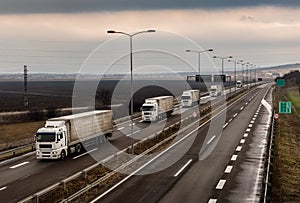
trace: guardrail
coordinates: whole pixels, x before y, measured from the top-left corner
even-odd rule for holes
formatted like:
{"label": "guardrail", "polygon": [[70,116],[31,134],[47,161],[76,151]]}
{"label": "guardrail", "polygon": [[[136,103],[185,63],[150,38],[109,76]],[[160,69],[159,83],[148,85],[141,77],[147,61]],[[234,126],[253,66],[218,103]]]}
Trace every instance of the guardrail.
{"label": "guardrail", "polygon": [[35,143],[30,143],[32,144],[29,144],[15,148],[0,152],[0,161],[18,156],[32,151],[35,150]]}

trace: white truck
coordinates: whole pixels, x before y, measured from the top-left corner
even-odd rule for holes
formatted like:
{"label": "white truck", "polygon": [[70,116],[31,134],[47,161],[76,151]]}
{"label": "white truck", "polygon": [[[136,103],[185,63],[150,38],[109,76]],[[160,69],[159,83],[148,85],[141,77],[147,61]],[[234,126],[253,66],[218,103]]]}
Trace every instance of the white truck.
{"label": "white truck", "polygon": [[39,129],[38,130],[35,137],[36,145],[36,155],[37,159],[63,159],[70,154],[75,152],[79,154],[82,150],[83,144],[88,142],[91,143],[98,144],[105,140],[107,136],[108,137],[112,136],[113,125],[112,116],[112,110],[96,110],[98,111],[93,111],[76,114],[65,116],[53,118],[47,120],[45,126]]}
{"label": "white truck", "polygon": [[143,104],[141,108],[142,114],[142,120],[145,121],[156,121],[168,116],[171,115],[174,110],[174,100],[173,96],[159,96],[161,97],[156,97],[145,99],[145,103]]}
{"label": "white truck", "polygon": [[212,97],[216,97],[222,94],[222,88],[223,90],[222,85],[215,84],[217,85],[211,85],[210,90],[210,96]]}
{"label": "white truck", "polygon": [[183,91],[183,93],[181,97],[181,103],[182,107],[190,107],[195,105],[199,102],[200,98],[200,91],[198,90],[187,90]]}
{"label": "white truck", "polygon": [[243,87],[243,84],[239,79],[236,83],[236,87],[239,88]]}

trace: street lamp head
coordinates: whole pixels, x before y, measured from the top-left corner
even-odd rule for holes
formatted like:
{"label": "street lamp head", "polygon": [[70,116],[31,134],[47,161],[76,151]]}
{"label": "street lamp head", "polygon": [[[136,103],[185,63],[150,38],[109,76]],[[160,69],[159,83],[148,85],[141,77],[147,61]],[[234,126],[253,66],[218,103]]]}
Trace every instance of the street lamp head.
{"label": "street lamp head", "polygon": [[227,57],[230,58],[234,58],[231,56]]}
{"label": "street lamp head", "polygon": [[209,49],[206,51],[213,51],[213,49]]}
{"label": "street lamp head", "polygon": [[186,50],[186,52],[191,52],[191,50]]}
{"label": "street lamp head", "polygon": [[213,56],[213,58],[217,58],[217,56]]}
{"label": "street lamp head", "polygon": [[107,33],[116,33],[116,31],[112,30],[108,30]]}
{"label": "street lamp head", "polygon": [[156,30],[147,30],[147,32],[156,32]]}

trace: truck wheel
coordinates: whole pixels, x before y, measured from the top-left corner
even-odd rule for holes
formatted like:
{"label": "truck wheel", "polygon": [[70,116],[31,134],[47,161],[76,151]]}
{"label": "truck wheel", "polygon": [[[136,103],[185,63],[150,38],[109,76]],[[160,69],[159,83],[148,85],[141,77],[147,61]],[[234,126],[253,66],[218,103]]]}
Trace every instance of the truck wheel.
{"label": "truck wheel", "polygon": [[75,148],[75,151],[78,155],[81,151],[81,147],[82,148],[81,144],[77,144]]}
{"label": "truck wheel", "polygon": [[66,156],[65,150],[62,150],[61,155],[61,160],[64,160]]}

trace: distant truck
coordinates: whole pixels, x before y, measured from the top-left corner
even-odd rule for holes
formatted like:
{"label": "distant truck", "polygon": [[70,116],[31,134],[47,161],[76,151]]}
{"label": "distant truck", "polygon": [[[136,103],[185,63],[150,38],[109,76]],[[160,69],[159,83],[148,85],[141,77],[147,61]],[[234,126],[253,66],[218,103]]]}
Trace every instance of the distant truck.
{"label": "distant truck", "polygon": [[195,105],[199,103],[200,97],[200,91],[198,90],[187,90],[183,91],[183,93],[181,97],[181,103],[182,107],[190,107]]}
{"label": "distant truck", "polygon": [[99,143],[106,137],[111,137],[113,128],[112,114],[111,110],[99,110],[95,111],[87,112],[65,116],[54,118],[47,120],[45,126],[39,129],[38,130],[35,137],[36,143],[36,155],[37,159],[63,159],[67,156],[72,153],[81,153],[84,142],[94,142],[95,144]]}
{"label": "distant truck", "polygon": [[145,103],[143,104],[141,108],[142,114],[142,120],[145,121],[156,121],[161,119],[164,117],[170,116],[173,113],[174,109],[174,101],[173,96],[159,96],[161,97],[156,97],[145,99]]}
{"label": "distant truck", "polygon": [[222,85],[211,85],[210,90],[210,96],[212,97],[216,97],[222,94],[222,88],[223,90]]}
{"label": "distant truck", "polygon": [[236,87],[238,88],[242,88],[243,86],[243,84],[239,79],[236,83]]}

